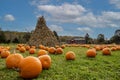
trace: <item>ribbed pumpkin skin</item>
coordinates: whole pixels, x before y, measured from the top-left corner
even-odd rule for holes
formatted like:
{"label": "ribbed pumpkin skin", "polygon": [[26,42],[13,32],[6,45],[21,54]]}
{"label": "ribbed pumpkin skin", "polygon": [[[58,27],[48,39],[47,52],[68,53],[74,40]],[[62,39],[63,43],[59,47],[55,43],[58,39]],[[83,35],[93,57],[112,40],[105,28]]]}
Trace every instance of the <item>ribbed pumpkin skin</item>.
{"label": "ribbed pumpkin skin", "polygon": [[75,60],[75,56],[76,57],[74,52],[72,51],[68,51],[70,52],[67,52],[65,56],[66,58],[66,60]]}
{"label": "ribbed pumpkin skin", "polygon": [[95,57],[96,55],[96,50],[94,49],[88,49],[86,53],[87,57]]}
{"label": "ribbed pumpkin skin", "polygon": [[39,50],[38,52],[38,56],[44,55],[48,54],[46,50]]}
{"label": "ribbed pumpkin skin", "polygon": [[6,50],[4,50],[2,51],[0,56],[2,57],[0,58],[6,58],[10,55],[10,51]]}
{"label": "ribbed pumpkin skin", "polygon": [[110,48],[104,48],[102,51],[103,55],[111,55],[111,51]]}
{"label": "ribbed pumpkin skin", "polygon": [[49,69],[51,65],[51,57],[48,55],[43,55],[38,57],[42,64],[42,68],[45,69]]}
{"label": "ribbed pumpkin skin", "polygon": [[23,78],[33,78],[38,76],[42,71],[42,65],[38,58],[31,56],[29,56],[25,58],[20,62],[19,66],[20,72],[20,76]]}
{"label": "ribbed pumpkin skin", "polygon": [[6,64],[7,68],[18,68],[20,62],[23,58],[24,57],[20,54],[16,53],[14,54],[10,54],[6,59]]}

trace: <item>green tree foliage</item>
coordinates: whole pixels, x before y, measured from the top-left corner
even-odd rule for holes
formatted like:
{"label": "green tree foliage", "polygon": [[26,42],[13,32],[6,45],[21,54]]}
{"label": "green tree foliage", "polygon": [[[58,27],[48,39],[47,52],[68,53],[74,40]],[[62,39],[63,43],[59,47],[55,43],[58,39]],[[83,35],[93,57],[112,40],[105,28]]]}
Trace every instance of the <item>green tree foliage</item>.
{"label": "green tree foliage", "polygon": [[59,42],[60,42],[60,41],[59,37],[56,31],[53,31],[54,34]]}
{"label": "green tree foliage", "polygon": [[120,36],[116,35],[114,35],[114,36],[110,38],[110,42],[113,43],[120,44]]}
{"label": "green tree foliage", "polygon": [[104,34],[98,34],[97,41],[98,44],[104,43],[105,41]]}
{"label": "green tree foliage", "polygon": [[13,38],[15,39],[11,42],[15,43],[19,43],[19,42],[18,38]]}
{"label": "green tree foliage", "polygon": [[0,27],[0,43],[2,43],[6,42],[6,38],[4,33]]}
{"label": "green tree foliage", "polygon": [[28,42],[31,36],[31,33],[30,32],[26,32],[23,36],[23,43],[24,43]]}

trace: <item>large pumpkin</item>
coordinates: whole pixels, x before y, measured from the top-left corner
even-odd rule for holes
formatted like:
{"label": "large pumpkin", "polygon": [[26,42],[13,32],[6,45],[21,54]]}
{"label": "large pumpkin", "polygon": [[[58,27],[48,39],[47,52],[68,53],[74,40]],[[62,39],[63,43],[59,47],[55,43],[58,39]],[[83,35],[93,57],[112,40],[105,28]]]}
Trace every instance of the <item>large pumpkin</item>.
{"label": "large pumpkin", "polygon": [[96,55],[96,50],[94,49],[88,49],[86,53],[87,57],[95,57]]}
{"label": "large pumpkin", "polygon": [[110,48],[105,48],[102,50],[102,54],[105,55],[111,55],[111,51]]}
{"label": "large pumpkin", "polygon": [[38,52],[38,56],[44,55],[48,54],[46,50],[39,50]]}
{"label": "large pumpkin", "polygon": [[3,50],[1,53],[1,58],[5,58],[9,56],[10,55],[10,51],[7,50]]}
{"label": "large pumpkin", "polygon": [[43,55],[38,57],[42,64],[42,68],[45,69],[49,69],[51,65],[51,57],[48,55]]}
{"label": "large pumpkin", "polygon": [[20,62],[19,66],[20,72],[19,72],[21,77],[24,78],[33,78],[38,76],[42,71],[42,65],[38,58],[31,56],[29,56],[25,58]]}
{"label": "large pumpkin", "polygon": [[65,56],[66,58],[66,60],[75,60],[75,56],[76,57],[74,52],[72,51],[68,51]]}
{"label": "large pumpkin", "polygon": [[15,53],[14,54],[10,54],[6,59],[6,64],[7,68],[18,68],[20,62],[23,58],[23,56],[21,54]]}

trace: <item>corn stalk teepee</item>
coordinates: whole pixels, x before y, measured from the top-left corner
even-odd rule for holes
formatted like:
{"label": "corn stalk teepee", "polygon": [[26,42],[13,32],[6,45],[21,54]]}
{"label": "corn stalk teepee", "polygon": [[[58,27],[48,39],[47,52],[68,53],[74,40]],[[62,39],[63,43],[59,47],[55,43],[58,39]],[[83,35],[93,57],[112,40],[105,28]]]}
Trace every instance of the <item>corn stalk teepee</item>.
{"label": "corn stalk teepee", "polygon": [[43,16],[41,17],[39,17],[37,22],[36,27],[30,38],[28,42],[29,45],[38,47],[40,45],[48,46],[52,46],[59,45],[59,42],[53,32],[47,27],[46,22]]}

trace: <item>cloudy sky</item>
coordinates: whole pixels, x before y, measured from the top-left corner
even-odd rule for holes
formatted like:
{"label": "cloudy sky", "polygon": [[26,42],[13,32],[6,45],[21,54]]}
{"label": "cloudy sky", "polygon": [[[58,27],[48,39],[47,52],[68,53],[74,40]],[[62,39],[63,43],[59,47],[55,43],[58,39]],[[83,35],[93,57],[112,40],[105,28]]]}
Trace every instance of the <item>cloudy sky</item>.
{"label": "cloudy sky", "polygon": [[95,38],[101,33],[105,35],[105,38],[109,38],[114,35],[114,33],[116,29],[120,29],[120,0],[0,0],[0,28],[2,28],[2,30],[21,31],[30,31],[34,29],[36,25],[37,20],[39,16],[44,16],[46,20],[47,26],[52,30],[53,30],[57,31],[58,35],[80,36],[85,36],[86,33],[89,33],[90,37]]}

